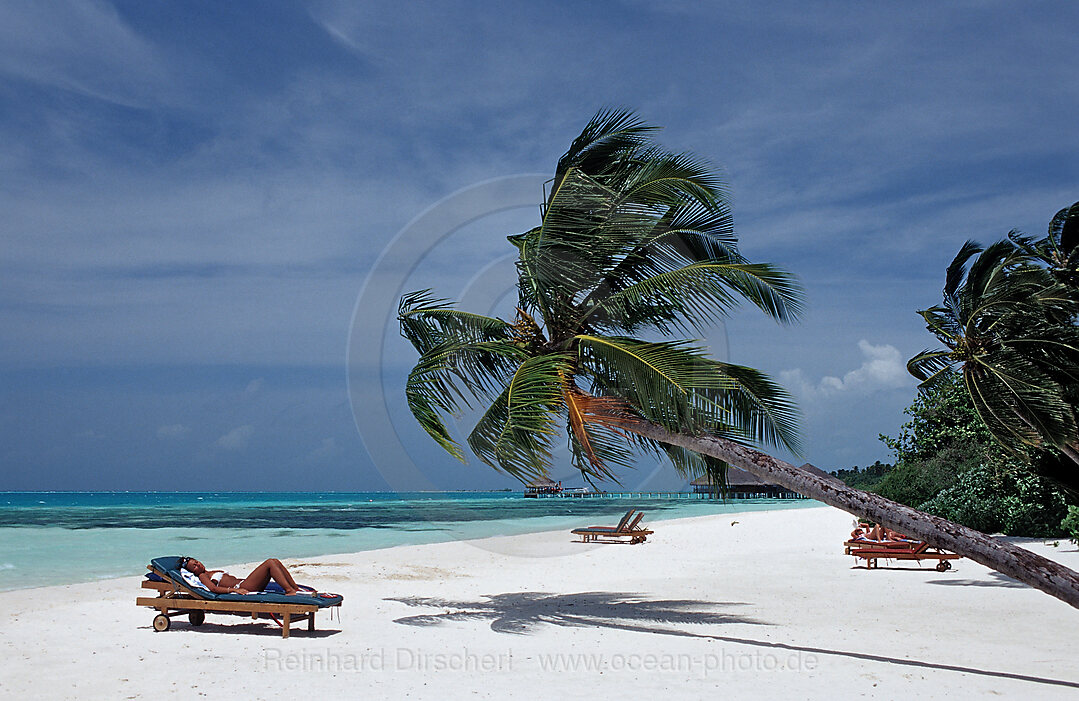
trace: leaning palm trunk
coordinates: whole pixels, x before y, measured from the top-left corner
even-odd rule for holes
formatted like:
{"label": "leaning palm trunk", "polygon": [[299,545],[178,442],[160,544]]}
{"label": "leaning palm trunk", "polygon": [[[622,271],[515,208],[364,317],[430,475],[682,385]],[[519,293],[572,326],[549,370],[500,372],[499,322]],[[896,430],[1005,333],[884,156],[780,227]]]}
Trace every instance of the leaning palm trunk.
{"label": "leaning palm trunk", "polygon": [[928,542],[932,546],[950,550],[1058,598],[1079,609],[1079,574],[1055,562],[1007,542],[890,500],[816,475],[754,449],[714,436],[693,436],[674,433],[657,424],[643,420],[624,417],[610,423],[640,436],[707,455],[745,470],[770,483],[775,483],[809,497]]}

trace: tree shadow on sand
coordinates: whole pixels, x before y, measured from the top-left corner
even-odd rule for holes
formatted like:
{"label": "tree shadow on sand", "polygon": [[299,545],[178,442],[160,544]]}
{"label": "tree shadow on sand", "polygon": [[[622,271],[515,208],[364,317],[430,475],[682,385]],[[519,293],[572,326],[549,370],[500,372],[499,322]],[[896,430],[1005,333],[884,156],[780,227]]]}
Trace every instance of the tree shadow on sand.
{"label": "tree shadow on sand", "polygon": [[673,633],[670,629],[653,627],[657,624],[726,624],[735,623],[762,624],[758,620],[730,613],[704,610],[710,608],[746,606],[735,602],[711,602],[692,600],[651,600],[636,594],[613,592],[588,592],[569,594],[553,594],[537,592],[516,592],[484,596],[482,601],[467,602],[428,597],[387,598],[413,607],[443,608],[443,613],[410,616],[396,619],[396,623],[415,626],[430,626],[452,621],[489,620],[491,629],[498,633],[525,634],[542,625],[569,627],[599,627],[658,633]]}
{"label": "tree shadow on sand", "polygon": [[394,619],[397,624],[425,627],[460,621],[489,621],[493,632],[519,635],[526,634],[545,625],[613,629],[635,632],[712,640],[781,651],[815,654],[932,670],[948,671],[1055,686],[1079,689],[1079,682],[949,664],[922,661],[856,651],[848,651],[699,632],[666,626],[691,624],[706,625],[748,624],[773,625],[746,616],[715,610],[748,606],[739,602],[710,602],[698,600],[651,600],[641,594],[618,592],[588,592],[569,594],[554,594],[538,592],[514,592],[494,595],[483,595],[479,601],[464,601],[433,597],[389,597],[385,601],[395,601],[409,606],[442,609],[441,613],[422,614]]}
{"label": "tree shadow on sand", "polygon": [[937,585],[963,587],[991,587],[1014,588],[1031,588],[1027,584],[998,572],[992,571],[988,573],[992,579],[988,581],[984,580],[964,579],[942,579],[929,581],[928,583]]}

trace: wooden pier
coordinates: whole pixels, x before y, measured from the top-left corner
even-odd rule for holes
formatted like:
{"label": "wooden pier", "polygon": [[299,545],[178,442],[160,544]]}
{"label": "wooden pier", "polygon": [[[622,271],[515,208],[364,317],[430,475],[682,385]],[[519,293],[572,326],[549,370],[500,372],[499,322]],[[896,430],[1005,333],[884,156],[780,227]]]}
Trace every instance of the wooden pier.
{"label": "wooden pier", "polygon": [[[721,495],[702,492],[666,492],[662,491],[622,492],[599,492],[566,491],[529,494],[531,498],[615,499],[693,499],[704,500],[725,498]],[[726,499],[754,499],[758,498],[781,499],[805,499],[802,495],[791,492],[757,492],[731,491],[726,495]]]}

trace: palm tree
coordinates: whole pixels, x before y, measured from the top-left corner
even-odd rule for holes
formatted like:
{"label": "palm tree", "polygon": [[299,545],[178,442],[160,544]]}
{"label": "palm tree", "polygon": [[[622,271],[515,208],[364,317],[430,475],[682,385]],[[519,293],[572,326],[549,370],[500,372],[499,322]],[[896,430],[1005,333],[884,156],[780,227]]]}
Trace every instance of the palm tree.
{"label": "palm tree", "polygon": [[1058,211],[1049,224],[1047,235],[1040,240],[1036,240],[1015,230],[1009,232],[1008,237],[1015,245],[1032,259],[1041,262],[1058,281],[1074,291],[1079,289],[1079,201]]}
{"label": "palm tree", "polygon": [[788,394],[765,375],[750,368],[716,361],[690,341],[640,339],[639,333],[701,331],[746,299],[781,324],[795,320],[802,311],[802,292],[794,277],[768,264],[750,262],[740,254],[722,182],[706,164],[688,155],[665,152],[653,143],[654,129],[627,112],[601,112],[592,119],[559,161],[536,228],[509,238],[518,249],[519,301],[514,322],[465,312],[423,290],[403,296],[398,313],[402,331],[421,355],[406,384],[407,402],[419,425],[450,453],[463,460],[464,454],[441,419],[482,402],[486,407],[467,439],[470,450],[483,461],[523,480],[548,472],[559,423],[564,423],[573,462],[588,480],[615,478],[617,468],[628,466],[636,449],[664,454],[684,474],[710,473],[722,479],[730,463],[759,477],[955,551],[1037,586],[1079,607],[1079,576],[1064,567],[979,533],[802,470],[747,446],[750,442],[799,450],[796,410]]}
{"label": "palm tree", "polygon": [[[1079,465],[1079,441],[1073,404],[1067,395],[1067,387],[1079,381],[1079,331],[1073,322],[1078,307],[1075,293],[1058,280],[1067,274],[1067,262],[1060,275],[1037,263],[1039,251],[1054,256],[1057,249],[1013,234],[1014,242],[1000,241],[984,249],[968,240],[948,268],[942,305],[918,312],[945,348],[924,351],[908,361],[908,369],[927,389],[958,367],[975,409],[993,437],[1010,453],[1030,461],[1035,454],[1048,448],[1055,448]],[[1068,489],[1079,490],[1079,474],[1074,469],[1053,475]]]}

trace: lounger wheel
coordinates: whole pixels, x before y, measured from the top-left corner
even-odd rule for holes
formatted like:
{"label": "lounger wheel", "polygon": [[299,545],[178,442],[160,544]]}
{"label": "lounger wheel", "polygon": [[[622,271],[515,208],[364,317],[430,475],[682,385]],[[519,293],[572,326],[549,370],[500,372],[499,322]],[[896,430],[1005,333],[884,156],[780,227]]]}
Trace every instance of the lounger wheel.
{"label": "lounger wheel", "polygon": [[947,571],[951,569],[951,563],[946,560],[940,560],[936,566],[936,570],[939,572],[943,572]]}
{"label": "lounger wheel", "polygon": [[205,612],[201,610],[194,610],[189,613],[189,621],[192,626],[199,626],[203,624],[205,620]]}
{"label": "lounger wheel", "polygon": [[162,632],[168,630],[170,626],[170,618],[163,614],[157,614],[153,620],[153,626],[155,631]]}

